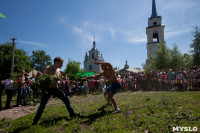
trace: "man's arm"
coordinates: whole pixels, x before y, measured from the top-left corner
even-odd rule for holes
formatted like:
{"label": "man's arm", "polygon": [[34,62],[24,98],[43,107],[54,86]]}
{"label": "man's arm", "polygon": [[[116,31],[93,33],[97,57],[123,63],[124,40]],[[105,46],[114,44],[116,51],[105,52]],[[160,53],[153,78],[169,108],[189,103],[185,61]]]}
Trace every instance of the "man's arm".
{"label": "man's arm", "polygon": [[106,67],[110,70],[114,70],[111,64],[107,62],[103,62],[95,61],[94,64],[99,65],[105,66]]}
{"label": "man's arm", "polygon": [[113,66],[111,64],[107,62],[103,62],[95,61],[94,64],[99,65],[99,64],[111,67]]}
{"label": "man's arm", "polygon": [[101,73],[96,75],[85,77],[85,79],[99,79],[102,75],[103,77],[104,73]]}

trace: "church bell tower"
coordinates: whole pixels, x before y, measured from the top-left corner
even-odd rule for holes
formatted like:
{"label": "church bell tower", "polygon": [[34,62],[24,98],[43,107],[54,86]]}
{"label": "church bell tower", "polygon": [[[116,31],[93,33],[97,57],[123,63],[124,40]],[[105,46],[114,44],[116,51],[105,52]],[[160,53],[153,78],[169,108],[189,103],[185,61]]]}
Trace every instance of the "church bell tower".
{"label": "church bell tower", "polygon": [[155,0],[152,0],[152,13],[150,18],[148,18],[148,27],[146,27],[147,43],[147,56],[146,65],[149,65],[150,64],[149,59],[149,54],[151,53],[153,57],[154,57],[158,56],[156,54],[156,49],[157,49],[159,44],[162,42],[164,42],[164,29],[165,25],[162,25],[162,16],[158,16],[156,8],[156,5]]}

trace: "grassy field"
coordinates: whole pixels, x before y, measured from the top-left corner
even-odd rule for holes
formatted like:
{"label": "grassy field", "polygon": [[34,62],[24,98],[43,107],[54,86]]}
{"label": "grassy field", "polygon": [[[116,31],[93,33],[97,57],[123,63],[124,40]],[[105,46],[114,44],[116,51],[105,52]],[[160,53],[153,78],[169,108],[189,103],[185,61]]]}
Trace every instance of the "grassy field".
{"label": "grassy field", "polygon": [[21,132],[30,133],[39,132],[43,133],[72,132],[87,132],[91,133],[96,132],[110,132],[123,133],[121,132],[129,133],[127,132],[143,133],[146,131],[150,131],[154,133],[168,133],[172,132],[172,127],[197,127],[200,132],[200,92],[129,92],[122,92],[115,95],[116,100],[119,106],[123,113],[112,114],[110,113],[114,110],[113,106],[105,106],[106,102],[102,95],[88,95],[87,97],[81,96],[75,96],[70,99],[75,112],[80,112],[83,118],[70,119],[68,112],[64,104],[59,104],[46,107],[40,120],[38,124],[39,125],[31,126],[35,113],[19,118],[15,120],[11,121],[4,120],[0,121],[0,132]]}
{"label": "grassy field", "polygon": [[[17,95],[14,95],[12,98],[12,100],[10,104],[10,106],[15,106],[17,102]],[[2,108],[4,108],[6,103],[7,97],[7,95],[3,95],[2,98]]]}

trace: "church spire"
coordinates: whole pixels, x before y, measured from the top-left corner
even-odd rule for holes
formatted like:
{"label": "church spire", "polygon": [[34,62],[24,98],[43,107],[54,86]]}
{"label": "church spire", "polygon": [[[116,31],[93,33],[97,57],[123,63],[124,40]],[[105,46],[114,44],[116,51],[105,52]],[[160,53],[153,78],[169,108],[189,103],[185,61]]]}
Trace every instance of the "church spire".
{"label": "church spire", "polygon": [[93,47],[93,49],[96,49],[96,46],[95,37],[94,35]]}
{"label": "church spire", "polygon": [[156,4],[155,0],[152,0],[152,13],[150,19],[156,18],[158,15],[157,16]]}

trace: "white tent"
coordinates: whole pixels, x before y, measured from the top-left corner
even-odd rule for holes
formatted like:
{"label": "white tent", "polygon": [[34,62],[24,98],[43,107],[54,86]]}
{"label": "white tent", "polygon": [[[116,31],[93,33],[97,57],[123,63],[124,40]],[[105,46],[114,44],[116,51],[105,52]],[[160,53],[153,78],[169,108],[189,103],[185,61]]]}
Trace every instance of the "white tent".
{"label": "white tent", "polygon": [[29,78],[30,78],[34,75],[33,74],[36,76],[38,72],[39,72],[41,71],[34,70],[34,69],[27,74],[29,74]]}

